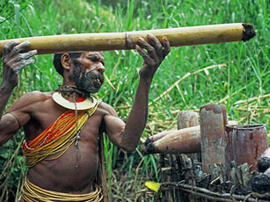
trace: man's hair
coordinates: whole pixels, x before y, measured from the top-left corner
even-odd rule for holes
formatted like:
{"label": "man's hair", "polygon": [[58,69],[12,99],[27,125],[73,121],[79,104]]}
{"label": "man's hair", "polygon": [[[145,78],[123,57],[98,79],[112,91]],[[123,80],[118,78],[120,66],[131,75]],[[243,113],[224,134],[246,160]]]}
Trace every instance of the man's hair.
{"label": "man's hair", "polygon": [[[53,60],[53,64],[56,70],[59,74],[63,76],[64,69],[61,63],[61,56],[64,54],[62,53],[60,54],[55,54]],[[81,56],[81,52],[79,53],[69,53],[70,57],[72,61],[72,62]]]}

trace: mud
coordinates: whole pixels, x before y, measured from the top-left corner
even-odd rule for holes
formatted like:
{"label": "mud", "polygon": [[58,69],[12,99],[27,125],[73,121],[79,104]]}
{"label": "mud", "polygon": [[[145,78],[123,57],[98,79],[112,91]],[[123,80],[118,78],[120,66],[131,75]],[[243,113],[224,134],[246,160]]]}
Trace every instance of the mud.
{"label": "mud", "polygon": [[244,42],[247,41],[256,36],[256,33],[253,26],[250,24],[243,24],[244,29],[243,32],[243,37],[242,39]]}

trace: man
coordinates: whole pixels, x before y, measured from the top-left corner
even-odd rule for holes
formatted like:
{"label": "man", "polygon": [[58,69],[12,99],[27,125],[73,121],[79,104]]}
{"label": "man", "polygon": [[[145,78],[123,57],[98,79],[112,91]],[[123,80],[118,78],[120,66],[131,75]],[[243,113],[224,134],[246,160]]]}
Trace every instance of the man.
{"label": "man", "polygon": [[63,77],[63,85],[55,92],[31,92],[24,95],[3,115],[4,110],[10,96],[18,81],[18,71],[35,61],[31,58],[38,52],[35,50],[27,51],[31,43],[27,42],[19,44],[12,42],[5,46],[3,52],[3,78],[0,93],[0,145],[4,143],[14,135],[19,129],[24,127],[26,142],[22,145],[28,168],[27,176],[22,191],[22,200],[27,201],[79,201],[98,201],[102,200],[100,188],[95,185],[97,175],[99,159],[98,152],[98,140],[104,131],[114,144],[130,152],[136,148],[146,124],[148,109],[148,96],[151,83],[155,72],[170,50],[168,39],[164,38],[160,41],[152,35],[148,35],[146,40],[140,38],[137,43],[136,48],[138,52],[144,59],[143,67],[140,71],[140,79],[133,105],[126,124],[118,117],[116,111],[109,105],[95,99],[92,94],[98,92],[104,81],[103,74],[105,70],[103,53],[98,52],[66,53],[55,55],[54,62],[56,69]]}

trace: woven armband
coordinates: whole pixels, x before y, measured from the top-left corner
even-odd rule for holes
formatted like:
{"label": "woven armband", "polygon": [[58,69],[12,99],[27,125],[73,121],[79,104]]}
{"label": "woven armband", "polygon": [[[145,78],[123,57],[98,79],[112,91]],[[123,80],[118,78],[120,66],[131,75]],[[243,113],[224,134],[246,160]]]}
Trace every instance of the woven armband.
{"label": "woven armband", "polygon": [[21,128],[21,126],[22,126],[18,117],[12,112],[8,112],[8,114],[12,115],[16,120],[18,124],[19,128]]}

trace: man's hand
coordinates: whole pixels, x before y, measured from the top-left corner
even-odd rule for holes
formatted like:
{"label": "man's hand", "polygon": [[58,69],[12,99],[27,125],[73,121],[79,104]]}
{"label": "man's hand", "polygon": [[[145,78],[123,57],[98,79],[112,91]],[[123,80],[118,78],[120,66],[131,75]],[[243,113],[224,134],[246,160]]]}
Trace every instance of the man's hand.
{"label": "man's hand", "polygon": [[[147,41],[142,38],[139,38],[136,47],[136,49],[141,56],[143,57],[144,61],[143,67],[140,71],[140,74],[142,77],[152,79],[154,74],[159,66],[170,51],[170,46],[169,42],[166,37],[163,37],[160,41],[153,35],[148,33],[147,37]],[[143,50],[145,49],[146,51]]]}
{"label": "man's hand", "polygon": [[30,42],[16,43],[15,41],[11,41],[11,42],[5,45],[3,49],[3,79],[2,84],[9,88],[14,88],[18,83],[18,73],[22,68],[35,62],[33,58],[31,57],[37,54],[37,50],[27,51],[27,50],[30,46]]}

